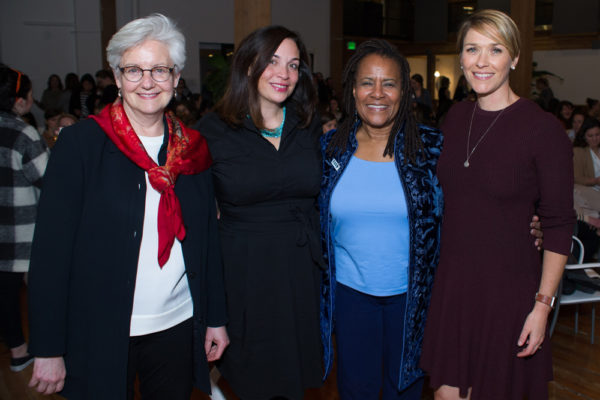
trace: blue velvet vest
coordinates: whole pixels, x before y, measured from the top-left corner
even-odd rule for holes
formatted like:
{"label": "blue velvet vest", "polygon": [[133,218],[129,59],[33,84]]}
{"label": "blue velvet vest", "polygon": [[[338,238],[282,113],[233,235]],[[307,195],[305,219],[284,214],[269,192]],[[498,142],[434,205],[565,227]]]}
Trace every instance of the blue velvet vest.
{"label": "blue velvet vest", "polygon": [[[434,276],[439,259],[439,247],[443,205],[443,196],[436,174],[437,161],[441,152],[443,138],[441,132],[435,129],[423,126],[418,127],[424,149],[417,153],[415,162],[405,162],[404,149],[404,132],[400,131],[395,137],[394,158],[404,190],[409,214],[410,238],[409,282],[404,336],[397,344],[403,348],[398,385],[399,390],[403,390],[424,374],[418,366],[424,329]],[[321,148],[323,159],[323,174],[319,199],[321,226],[321,237],[325,259],[327,264],[321,290],[321,334],[324,351],[325,377],[330,372],[333,360],[332,332],[334,328],[333,313],[335,290],[335,261],[330,229],[331,224],[330,203],[332,192],[358,146],[355,134],[360,122],[354,126],[345,150],[335,157],[327,156],[326,149],[335,131],[331,131],[321,138]]]}

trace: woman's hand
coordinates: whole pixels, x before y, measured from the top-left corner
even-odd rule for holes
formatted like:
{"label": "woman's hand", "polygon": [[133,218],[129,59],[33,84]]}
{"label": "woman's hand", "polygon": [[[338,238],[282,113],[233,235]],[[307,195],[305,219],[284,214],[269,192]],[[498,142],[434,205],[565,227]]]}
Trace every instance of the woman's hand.
{"label": "woman's hand", "polygon": [[583,220],[588,224],[594,228],[599,229],[600,229],[600,218],[597,218],[590,216],[585,215]]}
{"label": "woman's hand", "polygon": [[544,341],[547,321],[551,308],[543,303],[536,302],[533,309],[526,318],[523,328],[517,343],[519,347],[525,346],[528,346],[516,355],[521,358],[530,356],[536,353]]}
{"label": "woman's hand", "polygon": [[538,216],[537,215],[533,215],[530,225],[531,231],[530,229],[530,234],[536,238],[534,244],[538,250],[542,250],[543,240],[543,232],[541,229],[541,224]]}
{"label": "woman's hand", "polygon": [[47,358],[35,357],[32,377],[29,383],[29,387],[34,388],[39,392],[48,395],[62,391],[64,385],[66,374],[66,370],[63,357],[51,357]]}
{"label": "woman's hand", "polygon": [[223,325],[222,327],[208,327],[206,333],[205,348],[207,359],[210,362],[218,360],[222,355],[225,349],[229,344],[229,340],[226,329]]}

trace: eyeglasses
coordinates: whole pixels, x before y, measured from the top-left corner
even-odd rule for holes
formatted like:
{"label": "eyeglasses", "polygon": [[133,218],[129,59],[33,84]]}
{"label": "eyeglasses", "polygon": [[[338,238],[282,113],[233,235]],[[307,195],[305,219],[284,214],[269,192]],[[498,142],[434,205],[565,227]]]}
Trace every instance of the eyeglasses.
{"label": "eyeglasses", "polygon": [[173,71],[174,67],[161,66],[157,66],[150,69],[144,69],[138,66],[127,66],[123,67],[119,67],[119,69],[123,75],[125,79],[131,82],[137,82],[141,80],[145,71],[149,71],[152,79],[157,82],[162,82],[166,81],[170,78]]}

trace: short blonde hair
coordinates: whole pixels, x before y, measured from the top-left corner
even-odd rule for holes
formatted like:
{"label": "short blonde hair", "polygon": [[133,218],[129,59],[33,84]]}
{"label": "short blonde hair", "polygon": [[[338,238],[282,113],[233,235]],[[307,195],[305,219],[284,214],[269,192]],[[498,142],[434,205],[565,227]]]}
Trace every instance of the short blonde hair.
{"label": "short blonde hair", "polygon": [[462,24],[457,35],[457,49],[460,54],[463,48],[465,38],[469,30],[473,29],[479,33],[495,40],[507,48],[511,59],[515,59],[520,53],[521,40],[519,31],[514,21],[507,15],[501,11],[490,9],[485,9],[476,12],[467,18]]}

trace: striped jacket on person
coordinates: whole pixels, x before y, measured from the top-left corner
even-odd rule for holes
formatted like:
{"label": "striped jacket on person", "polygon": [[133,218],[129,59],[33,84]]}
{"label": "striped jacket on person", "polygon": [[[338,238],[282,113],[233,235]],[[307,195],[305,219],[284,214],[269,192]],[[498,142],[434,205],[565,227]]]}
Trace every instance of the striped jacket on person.
{"label": "striped jacket on person", "polygon": [[47,147],[36,129],[26,123],[15,115],[4,111],[0,111],[0,271],[9,272],[27,272],[29,265],[31,246],[36,216],[36,212],[43,174],[45,170],[49,155]]}

